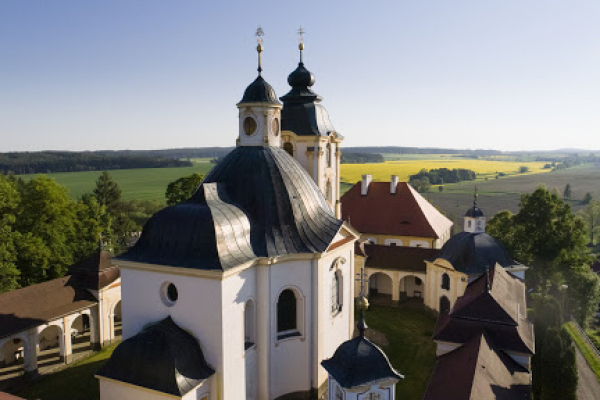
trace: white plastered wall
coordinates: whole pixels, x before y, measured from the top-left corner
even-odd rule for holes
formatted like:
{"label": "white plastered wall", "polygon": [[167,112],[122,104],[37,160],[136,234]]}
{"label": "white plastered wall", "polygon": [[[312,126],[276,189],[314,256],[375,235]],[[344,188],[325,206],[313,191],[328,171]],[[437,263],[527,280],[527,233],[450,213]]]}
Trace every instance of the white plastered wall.
{"label": "white plastered wall", "polygon": [[99,379],[101,396],[101,400],[172,400],[176,399],[189,400],[200,400],[211,399],[210,395],[211,391],[211,379],[204,382],[183,396],[176,396],[140,387],[100,377]]}

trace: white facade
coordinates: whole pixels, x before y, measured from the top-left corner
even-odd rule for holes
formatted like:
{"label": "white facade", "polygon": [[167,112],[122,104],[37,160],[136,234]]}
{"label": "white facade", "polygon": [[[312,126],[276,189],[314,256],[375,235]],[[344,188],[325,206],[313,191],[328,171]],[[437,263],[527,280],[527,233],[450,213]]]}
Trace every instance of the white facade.
{"label": "white facade", "polygon": [[351,388],[344,388],[331,376],[329,376],[328,393],[328,400],[396,400],[395,387],[397,380],[390,380],[380,381],[365,385]]}
{"label": "white facade", "polygon": [[[340,344],[351,338],[353,329],[354,240],[346,240],[353,234],[341,231],[334,240],[340,246],[323,254],[299,254],[258,260],[226,272],[203,271],[120,261],[123,291],[122,311],[124,320],[122,336],[126,339],[140,332],[145,326],[170,316],[180,326],[198,340],[207,362],[216,372],[212,380],[209,400],[274,399],[285,394],[310,391],[323,385],[327,379],[327,372],[319,365],[323,359],[331,357]],[[277,301],[285,289],[291,289],[296,297],[297,333],[282,338],[278,330]],[[341,278],[339,283],[341,310],[332,311],[332,283],[336,274]],[[162,292],[169,282],[177,287],[178,299],[173,303],[165,302]],[[102,399],[112,399],[111,395],[115,390],[132,391],[131,386],[127,388],[102,390]],[[254,343],[247,347],[247,338],[254,339]],[[103,380],[103,387],[112,386],[109,381]]]}

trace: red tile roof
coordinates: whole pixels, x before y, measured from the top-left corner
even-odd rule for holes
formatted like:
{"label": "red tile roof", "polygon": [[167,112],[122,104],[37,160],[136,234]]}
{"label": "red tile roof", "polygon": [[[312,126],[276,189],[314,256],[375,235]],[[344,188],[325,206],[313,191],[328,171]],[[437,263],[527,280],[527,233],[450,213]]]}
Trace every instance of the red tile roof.
{"label": "red tile roof", "polygon": [[494,341],[485,334],[481,333],[472,338],[468,343],[438,358],[426,392],[422,400],[447,400],[450,393],[453,400],[478,400],[487,399],[508,400],[529,398],[530,388],[530,376],[527,370],[518,364],[509,356],[496,346]]}
{"label": "red tile roof", "polygon": [[359,182],[341,197],[342,209],[342,218],[362,233],[369,234],[381,234],[401,236],[413,236],[437,239],[450,229],[453,223],[441,213],[406,182],[398,182],[396,194],[390,194],[390,182],[371,182],[366,196],[361,196],[361,182]]}
{"label": "red tile roof", "polygon": [[112,253],[98,250],[89,257],[69,267],[70,274],[74,277],[81,286],[93,290],[99,290],[109,285],[120,277],[120,270],[118,266],[112,264]]}
{"label": "red tile roof", "polygon": [[523,282],[509,273],[503,268],[498,265],[489,270],[489,291],[486,287],[488,281],[485,274],[469,284],[466,289],[464,295],[458,298],[449,315],[440,315],[435,329],[434,340],[455,343],[465,343],[471,340],[474,335],[486,332],[501,349],[530,354],[534,353],[533,325],[526,319],[526,309],[525,286]]}

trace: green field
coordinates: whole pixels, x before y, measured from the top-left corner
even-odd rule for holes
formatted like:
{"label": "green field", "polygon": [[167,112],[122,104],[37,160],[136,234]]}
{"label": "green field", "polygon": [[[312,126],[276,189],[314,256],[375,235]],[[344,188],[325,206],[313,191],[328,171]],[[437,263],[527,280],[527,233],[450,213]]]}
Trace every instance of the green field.
{"label": "green field", "polygon": [[[214,165],[208,162],[195,162],[192,167],[170,168],[154,168],[142,169],[114,170],[108,171],[119,185],[122,191],[123,198],[127,200],[137,199],[138,200],[156,200],[165,201],[165,192],[168,184],[173,181],[181,177],[195,173],[205,174],[209,172]],[[95,186],[95,181],[102,172],[97,171],[89,172],[49,173],[47,176],[54,179],[59,183],[67,187],[70,193],[71,197],[76,198],[86,193],[92,192]],[[22,177],[26,179],[36,175],[23,175]]]}

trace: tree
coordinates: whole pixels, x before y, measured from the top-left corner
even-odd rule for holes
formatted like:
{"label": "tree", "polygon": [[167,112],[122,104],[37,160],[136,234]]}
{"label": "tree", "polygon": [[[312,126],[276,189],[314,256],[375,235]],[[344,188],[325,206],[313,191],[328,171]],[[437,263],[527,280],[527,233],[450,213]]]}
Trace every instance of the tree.
{"label": "tree", "polygon": [[519,171],[519,173],[524,173],[529,172],[529,167],[525,166],[520,166]]}
{"label": "tree", "polygon": [[194,174],[180,178],[170,183],[167,187],[165,195],[169,206],[181,203],[188,200],[202,182],[204,176],[195,172]]}
{"label": "tree", "polygon": [[93,192],[99,203],[101,205],[106,207],[106,211],[111,215],[115,215],[118,205],[121,200],[121,190],[110,174],[105,170],[96,181],[96,186]]}
{"label": "tree", "polygon": [[581,326],[587,326],[589,322],[598,310],[598,305],[600,301],[600,277],[590,269],[588,265],[584,263],[575,263],[568,271],[566,275],[568,286],[567,291],[569,304],[569,311]]}
{"label": "tree", "polygon": [[16,266],[16,251],[15,242],[17,239],[17,235],[14,231],[13,227],[16,220],[16,214],[18,205],[20,200],[16,184],[0,174],[0,293],[14,289],[19,287],[18,281],[19,277],[19,271]]}
{"label": "tree", "polygon": [[563,197],[565,200],[570,199],[572,194],[571,186],[568,182],[564,188]]}
{"label": "tree", "polygon": [[488,225],[490,234],[502,242],[508,250],[518,261],[533,267],[533,272],[538,280],[542,282],[542,290],[546,291],[546,282],[555,271],[565,271],[573,257],[585,254],[586,233],[583,221],[572,213],[570,206],[560,199],[556,193],[551,193],[544,187],[540,187],[531,194],[526,194],[521,197],[518,214],[513,215],[508,212],[499,213],[491,219]]}
{"label": "tree", "polygon": [[594,234],[600,230],[600,202],[592,200],[584,209],[579,212],[583,219],[586,224],[590,239],[589,244],[590,246],[594,246]]}
{"label": "tree", "polygon": [[441,184],[438,188],[438,190],[441,194],[443,192],[444,188]]}
{"label": "tree", "polygon": [[581,202],[583,204],[589,204],[593,199],[593,197],[591,193],[589,192],[587,192]]}

